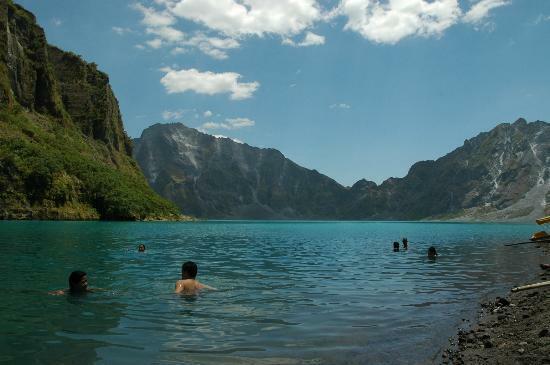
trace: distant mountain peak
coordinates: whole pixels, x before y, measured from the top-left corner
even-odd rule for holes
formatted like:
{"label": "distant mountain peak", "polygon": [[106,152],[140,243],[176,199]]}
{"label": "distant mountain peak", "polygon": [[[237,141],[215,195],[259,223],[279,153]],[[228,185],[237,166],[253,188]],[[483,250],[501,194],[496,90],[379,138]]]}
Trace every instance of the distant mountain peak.
{"label": "distant mountain peak", "polygon": [[389,178],[380,185],[365,179],[358,180],[350,189],[319,173],[299,166],[274,149],[262,149],[236,143],[229,139],[218,139],[182,125],[156,125],[147,129],[136,143],[136,158],[154,189],[165,197],[175,202],[187,213],[205,217],[226,218],[363,219],[421,219],[429,217],[456,219],[525,220],[549,211],[546,201],[550,201],[550,124],[543,122],[528,123],[522,117],[513,123],[505,123],[465,141],[464,145],[436,160],[420,161],[411,166],[407,176],[400,178]]}

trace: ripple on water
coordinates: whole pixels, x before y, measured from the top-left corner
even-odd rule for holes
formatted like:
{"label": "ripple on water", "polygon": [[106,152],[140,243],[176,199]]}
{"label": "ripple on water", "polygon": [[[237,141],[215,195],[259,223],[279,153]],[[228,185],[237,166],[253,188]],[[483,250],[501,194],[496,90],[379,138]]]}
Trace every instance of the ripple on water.
{"label": "ripple on water", "polygon": [[[519,225],[469,225],[414,223],[332,222],[321,223],[279,222],[202,222],[198,224],[77,222],[0,222],[1,235],[0,278],[0,332],[9,339],[0,343],[0,362],[69,361],[110,363],[127,362],[143,363],[254,364],[423,363],[432,361],[438,349],[454,331],[455,325],[475,308],[477,299],[485,293],[502,291],[526,279],[527,266],[540,263],[540,252],[528,247],[503,247],[501,243],[524,239],[531,234],[532,227]],[[199,264],[199,280],[220,289],[193,296],[172,294],[183,261],[194,260]],[[83,297],[49,296],[46,291],[65,287],[67,274],[76,268],[88,271],[90,285],[106,289]],[[411,240],[408,251],[392,252],[390,243],[405,235]],[[425,258],[429,245],[436,245],[440,255],[435,261]],[[146,253],[136,252],[138,243],[146,243]]]}

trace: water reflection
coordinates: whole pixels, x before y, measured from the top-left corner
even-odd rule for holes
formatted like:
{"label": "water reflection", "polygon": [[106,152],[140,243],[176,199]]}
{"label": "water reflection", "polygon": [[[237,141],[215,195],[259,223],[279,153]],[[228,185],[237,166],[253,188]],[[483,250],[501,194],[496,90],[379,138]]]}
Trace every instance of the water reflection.
{"label": "water reflection", "polygon": [[[459,321],[474,312],[482,293],[501,293],[516,284],[524,282],[530,266],[540,263],[540,252],[530,246],[505,247],[501,244],[532,234],[530,226],[387,223],[206,222],[194,224],[149,223],[126,223],[0,222],[1,266],[9,269],[1,272],[0,330],[10,334],[2,337],[0,352],[11,359],[53,361],[56,357],[70,363],[75,357],[86,363],[139,363],[262,364],[425,363],[433,360]],[[68,273],[77,267],[88,271],[91,286],[104,287],[106,291],[82,297],[52,297],[43,294],[48,290],[64,287]],[[196,261],[199,267],[198,279],[221,290],[193,296],[173,294],[175,281],[180,278],[181,264],[188,260]],[[407,251],[391,252],[391,243],[403,235],[410,239]],[[428,260],[426,251],[435,244],[439,255],[436,260]],[[137,253],[138,242],[148,246],[145,253]]]}
{"label": "water reflection", "polygon": [[101,286],[107,288],[111,286],[111,273],[119,268],[117,261],[108,260],[109,247],[96,243],[108,241],[112,235],[97,225],[78,223],[48,224],[43,222],[2,222],[0,241],[0,266],[2,270],[0,277],[1,304],[0,313],[0,351],[3,361],[11,363],[93,363],[99,360],[96,349],[109,344],[104,335],[117,326],[126,306],[119,302],[113,292],[108,290],[84,295],[68,295],[52,296],[47,293],[54,289],[63,289],[68,286],[67,277],[75,268],[87,268],[91,286]]}

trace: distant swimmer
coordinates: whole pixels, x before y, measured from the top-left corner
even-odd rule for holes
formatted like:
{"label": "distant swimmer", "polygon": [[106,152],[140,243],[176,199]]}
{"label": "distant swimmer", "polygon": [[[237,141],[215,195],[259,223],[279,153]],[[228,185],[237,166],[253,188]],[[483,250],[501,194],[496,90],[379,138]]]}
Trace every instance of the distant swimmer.
{"label": "distant swimmer", "polygon": [[73,271],[70,275],[68,279],[69,287],[68,289],[52,291],[48,294],[56,295],[73,294],[82,294],[95,291],[88,287],[88,280],[86,272],[80,271]]}
{"label": "distant swimmer", "polygon": [[215,288],[205,285],[201,283],[195,279],[197,275],[198,269],[197,264],[191,261],[187,261],[182,266],[182,280],[177,280],[175,287],[175,293],[194,294],[200,290],[205,289],[216,290]]}
{"label": "distant swimmer", "polygon": [[405,237],[403,237],[402,240],[403,248],[404,250],[408,250],[408,239]]}
{"label": "distant swimmer", "polygon": [[138,247],[138,252],[145,252],[146,247],[145,246],[144,244],[140,244]]}
{"label": "distant swimmer", "polygon": [[428,258],[436,258],[438,255],[436,250],[435,247],[431,246],[428,250]]}
{"label": "distant swimmer", "polygon": [[396,241],[394,242],[393,243],[393,251],[395,252],[399,252],[400,248],[398,247],[400,247],[398,242]]}

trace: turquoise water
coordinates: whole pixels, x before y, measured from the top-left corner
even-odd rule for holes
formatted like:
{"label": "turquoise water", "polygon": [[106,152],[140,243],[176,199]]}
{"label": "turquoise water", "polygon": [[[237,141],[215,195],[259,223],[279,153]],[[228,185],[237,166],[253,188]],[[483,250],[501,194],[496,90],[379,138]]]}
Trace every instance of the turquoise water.
{"label": "turquoise water", "polygon": [[[504,247],[502,243],[526,240],[536,229],[534,225],[342,222],[220,222],[174,223],[46,222],[0,222],[0,362],[12,363],[145,364],[399,364],[432,363],[464,317],[469,319],[477,310],[478,300],[487,295],[504,294],[511,286],[527,282],[533,266],[542,262],[541,252],[532,245]],[[174,283],[179,278],[181,263],[191,259],[199,263],[199,280],[220,290],[191,297],[172,294]],[[65,288],[68,273],[75,269],[87,270],[91,287],[100,287],[106,290],[80,297],[47,295],[48,290]],[[411,242],[407,252],[392,253],[391,243],[406,235]],[[434,262],[424,256],[429,245],[435,245],[440,255]],[[147,245],[146,253],[136,252],[139,242]]]}

